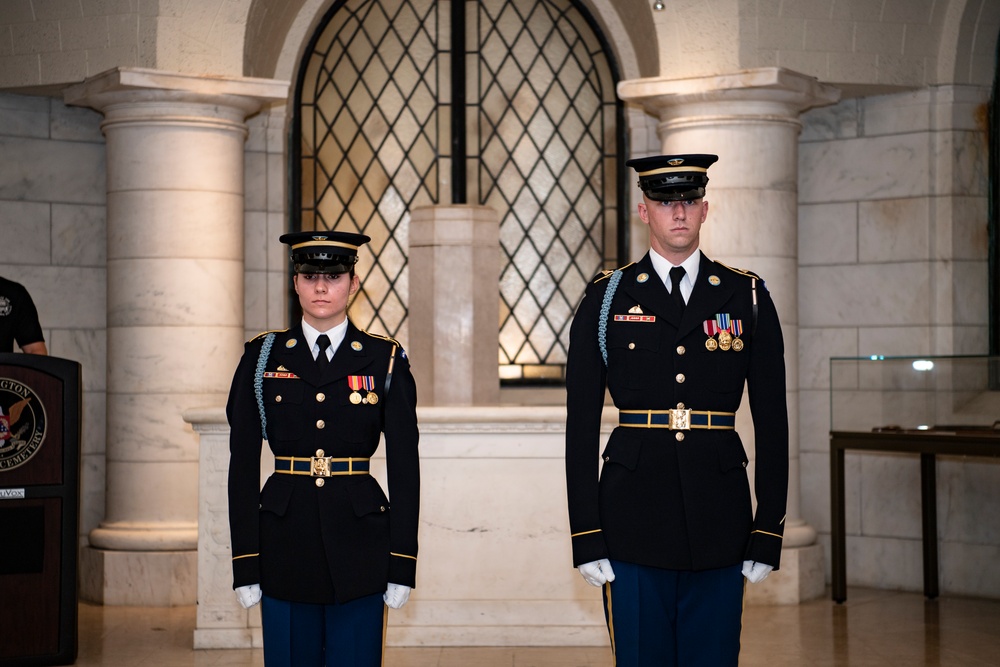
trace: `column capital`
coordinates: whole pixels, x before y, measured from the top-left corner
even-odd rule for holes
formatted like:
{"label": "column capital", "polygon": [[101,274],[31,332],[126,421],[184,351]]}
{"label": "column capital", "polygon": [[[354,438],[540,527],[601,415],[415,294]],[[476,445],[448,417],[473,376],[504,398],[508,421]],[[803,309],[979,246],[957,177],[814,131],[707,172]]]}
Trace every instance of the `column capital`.
{"label": "column capital", "polygon": [[63,98],[67,105],[90,107],[104,113],[109,120],[115,115],[133,115],[135,107],[143,107],[148,114],[152,111],[149,107],[160,107],[164,115],[175,115],[178,107],[209,107],[208,115],[225,117],[229,120],[241,122],[268,104],[287,100],[290,83],[285,81],[258,78],[193,75],[140,68],[118,67],[101,73],[66,89]]}
{"label": "column capital", "polygon": [[758,117],[763,116],[795,118],[806,109],[836,103],[840,98],[840,91],[836,87],[819,82],[816,78],[783,68],[768,67],[706,77],[675,79],[654,77],[622,81],[618,84],[617,93],[624,101],[636,103],[664,122],[679,118],[698,116],[711,116],[720,121],[723,117]]}

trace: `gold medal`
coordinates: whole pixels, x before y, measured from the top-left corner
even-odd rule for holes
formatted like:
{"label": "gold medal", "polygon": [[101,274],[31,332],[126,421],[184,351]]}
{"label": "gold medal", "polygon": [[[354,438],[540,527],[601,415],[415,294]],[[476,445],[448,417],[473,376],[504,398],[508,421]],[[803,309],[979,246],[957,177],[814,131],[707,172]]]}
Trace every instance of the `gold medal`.
{"label": "gold medal", "polygon": [[732,349],[735,351],[740,351],[743,349],[744,345],[743,341],[737,337],[732,340]]}
{"label": "gold medal", "polygon": [[356,405],[362,402],[362,398],[359,392],[354,391],[350,394],[349,399],[351,403]]}
{"label": "gold medal", "polygon": [[720,349],[727,352],[730,348],[732,343],[732,338],[730,333],[726,330],[721,330],[719,333],[719,340],[718,344]]}
{"label": "gold medal", "polygon": [[706,341],[705,346],[708,351],[715,351],[718,347],[718,342],[713,338],[708,338]]}
{"label": "gold medal", "polygon": [[371,405],[377,404],[379,399],[375,392],[369,392],[366,398],[366,402]]}

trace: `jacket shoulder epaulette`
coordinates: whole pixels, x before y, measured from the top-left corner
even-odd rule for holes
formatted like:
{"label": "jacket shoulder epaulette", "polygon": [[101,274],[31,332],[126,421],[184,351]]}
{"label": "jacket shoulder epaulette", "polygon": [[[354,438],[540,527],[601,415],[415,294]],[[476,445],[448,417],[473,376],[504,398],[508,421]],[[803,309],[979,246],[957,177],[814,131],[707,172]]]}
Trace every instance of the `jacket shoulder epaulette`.
{"label": "jacket shoulder epaulette", "polygon": [[614,270],[602,270],[600,274],[594,278],[593,283],[597,283],[608,278],[617,270],[623,270],[635,264],[635,262],[631,262],[619,268]]}
{"label": "jacket shoulder epaulette", "polygon": [[263,331],[252,338],[247,342],[253,342],[269,334],[274,333],[283,333],[289,329],[282,329],[280,330],[275,330]]}
{"label": "jacket shoulder epaulette", "polygon": [[403,348],[399,341],[391,337],[373,333],[366,330],[361,329],[360,331],[367,336],[372,337],[378,339],[384,340],[400,348]]}
{"label": "jacket shoulder epaulette", "polygon": [[725,268],[735,273],[752,278],[754,278],[762,282],[764,281],[759,275],[751,271],[744,269],[737,268],[729,266],[721,262],[716,261],[716,263]]}

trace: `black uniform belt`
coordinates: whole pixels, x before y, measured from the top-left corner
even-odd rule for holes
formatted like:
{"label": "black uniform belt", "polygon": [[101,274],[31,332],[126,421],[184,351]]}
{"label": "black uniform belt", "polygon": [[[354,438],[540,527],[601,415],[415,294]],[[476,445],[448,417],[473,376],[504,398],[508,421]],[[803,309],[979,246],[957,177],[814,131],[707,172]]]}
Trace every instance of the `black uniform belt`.
{"label": "black uniform belt", "polygon": [[735,428],[735,412],[701,411],[686,409],[672,409],[668,410],[619,410],[619,425],[625,427],[648,428],[665,428],[671,430],[709,429],[724,429],[731,430]]}
{"label": "black uniform belt", "polygon": [[314,477],[327,477],[337,475],[348,475],[369,474],[370,458],[299,457],[289,457],[275,456],[275,473],[299,475],[308,475]]}

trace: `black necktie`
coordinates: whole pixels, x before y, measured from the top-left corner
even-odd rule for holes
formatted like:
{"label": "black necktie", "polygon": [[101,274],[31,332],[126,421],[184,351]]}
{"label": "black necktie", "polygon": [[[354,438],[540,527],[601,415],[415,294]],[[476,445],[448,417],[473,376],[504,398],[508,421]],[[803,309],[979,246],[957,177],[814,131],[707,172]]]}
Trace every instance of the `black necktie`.
{"label": "black necktie", "polygon": [[329,337],[325,334],[321,334],[317,339],[317,344],[319,347],[319,353],[316,359],[318,365],[321,371],[325,370],[329,364],[329,360],[326,351],[331,344]]}
{"label": "black necktie", "polygon": [[672,267],[669,272],[671,283],[671,290],[670,294],[671,298],[675,303],[679,313],[683,313],[685,307],[685,303],[681,292],[680,283],[685,274],[685,269],[682,267]]}

